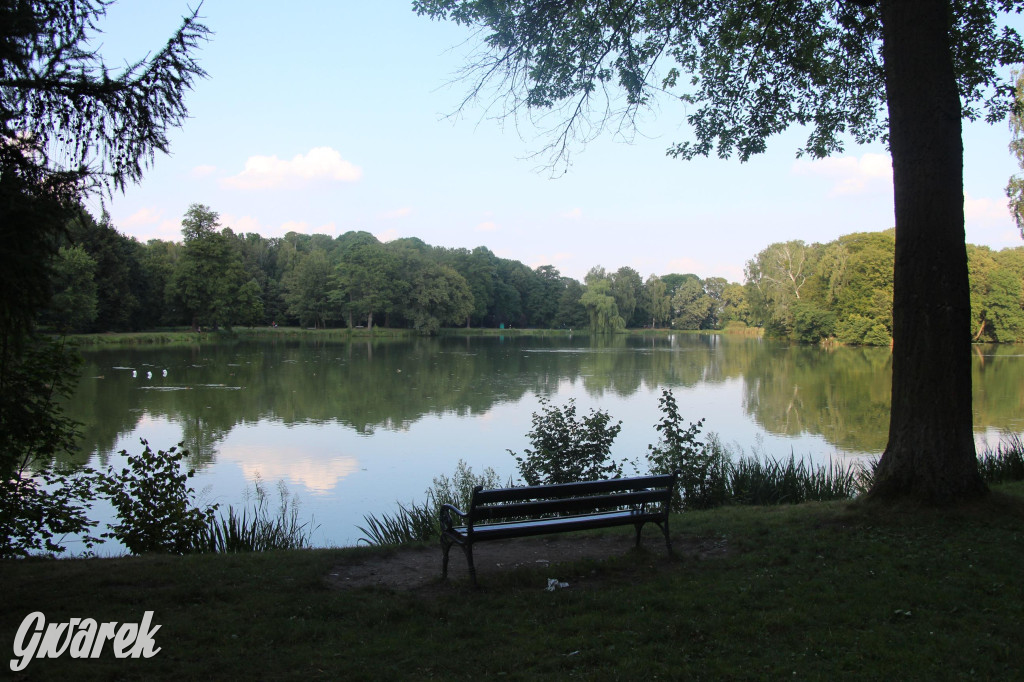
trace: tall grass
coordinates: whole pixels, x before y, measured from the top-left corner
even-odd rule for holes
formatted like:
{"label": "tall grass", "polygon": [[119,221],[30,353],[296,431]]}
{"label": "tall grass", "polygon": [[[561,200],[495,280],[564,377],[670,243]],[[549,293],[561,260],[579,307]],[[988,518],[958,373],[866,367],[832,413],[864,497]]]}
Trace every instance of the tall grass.
{"label": "tall grass", "polygon": [[439,507],[434,496],[428,490],[428,499],[426,503],[411,503],[407,506],[399,503],[397,512],[393,514],[369,515],[364,516],[365,526],[356,526],[364,536],[360,541],[371,545],[394,546],[412,543],[438,537],[440,532]]}
{"label": "tall grass", "polygon": [[794,504],[811,501],[826,501],[851,498],[858,493],[858,467],[830,460],[827,465],[808,464],[804,459],[796,460],[792,453],[788,460],[770,458],[742,457],[727,466],[727,477],[728,503],[737,504],[760,505]]}
{"label": "tall grass", "polygon": [[227,518],[222,515],[212,519],[196,541],[196,551],[222,553],[257,552],[284,549],[302,549],[311,547],[311,537],[316,528],[312,520],[305,522],[299,522],[299,505],[297,496],[290,496],[283,480],[277,483],[279,502],[275,513],[271,514],[268,494],[262,482],[258,479],[254,482],[255,500],[251,509],[244,507],[240,513],[229,506]]}
{"label": "tall grass", "polygon": [[440,511],[443,504],[452,504],[463,512],[469,507],[474,487],[479,485],[488,488],[501,486],[501,480],[493,469],[488,467],[479,475],[474,474],[465,461],[459,460],[452,478],[443,474],[435,477],[431,488],[426,491],[426,503],[398,504],[398,511],[392,514],[364,515],[365,526],[356,526],[365,536],[359,540],[371,545],[392,546],[427,540],[437,539],[440,532]]}
{"label": "tall grass", "polygon": [[990,483],[997,483],[1024,480],[1024,442],[1019,434],[1012,434],[1005,440],[1001,441],[994,449],[987,447],[978,457],[979,470],[984,480]]}

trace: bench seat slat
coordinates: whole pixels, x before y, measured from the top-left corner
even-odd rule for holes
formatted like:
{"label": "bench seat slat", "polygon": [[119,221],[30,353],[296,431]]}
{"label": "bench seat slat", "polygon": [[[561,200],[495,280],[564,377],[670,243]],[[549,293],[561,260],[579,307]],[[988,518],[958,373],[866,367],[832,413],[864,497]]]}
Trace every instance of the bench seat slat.
{"label": "bench seat slat", "polygon": [[673,475],[656,475],[650,476],[578,482],[536,486],[527,486],[507,488],[482,489],[477,491],[475,500],[477,504],[511,502],[550,497],[572,497],[628,490],[639,490],[651,488],[662,488],[672,485]]}
{"label": "bench seat slat", "polygon": [[608,510],[615,507],[639,506],[644,504],[667,503],[670,498],[671,490],[666,488],[658,490],[645,490],[615,494],[557,499],[545,499],[507,504],[479,505],[473,508],[473,517],[480,520],[496,518],[536,517],[544,515],[571,512]]}
{"label": "bench seat slat", "polygon": [[454,527],[450,531],[475,542],[502,539],[568,531],[592,529],[657,521],[663,517],[657,513],[624,510],[598,514],[570,517],[560,517],[517,522],[485,524],[473,527],[472,534],[466,526]]}

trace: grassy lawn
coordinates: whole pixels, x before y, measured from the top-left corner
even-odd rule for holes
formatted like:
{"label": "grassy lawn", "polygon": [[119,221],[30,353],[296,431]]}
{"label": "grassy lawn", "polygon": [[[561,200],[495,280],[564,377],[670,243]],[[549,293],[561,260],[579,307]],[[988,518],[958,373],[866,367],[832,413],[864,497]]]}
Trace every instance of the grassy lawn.
{"label": "grassy lawn", "polygon": [[[0,618],[0,639],[11,653],[18,626],[29,612],[42,611],[50,623],[89,617],[98,621],[139,622],[147,609],[155,612],[157,655],[151,659],[116,660],[109,645],[98,660],[49,659],[32,661],[24,673],[12,674],[5,659],[0,677],[19,679],[430,679],[887,679],[1024,679],[1024,582],[1024,483],[1001,485],[986,503],[955,510],[875,509],[843,502],[767,508],[739,507],[687,514],[672,520],[677,538],[706,538],[725,550],[702,558],[641,550],[616,559],[491,576],[476,591],[463,582],[402,593],[376,589],[335,591],[324,580],[332,566],[354,553],[381,551],[372,549],[325,550],[227,556],[154,557],[92,560],[32,560],[0,563],[4,595]],[[571,584],[567,589],[545,592],[546,577],[555,575]]]}

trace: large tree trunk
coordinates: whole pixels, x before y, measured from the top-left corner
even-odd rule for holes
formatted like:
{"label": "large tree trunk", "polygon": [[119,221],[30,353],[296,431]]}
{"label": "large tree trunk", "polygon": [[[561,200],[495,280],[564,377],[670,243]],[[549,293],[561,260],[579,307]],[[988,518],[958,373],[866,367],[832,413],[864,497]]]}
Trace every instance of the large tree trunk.
{"label": "large tree trunk", "polygon": [[892,391],[889,440],[880,462],[871,496],[884,499],[910,498],[938,505],[983,495],[988,491],[978,472],[972,424],[969,285],[964,229],[961,109],[950,48],[948,3],[935,0],[881,0],[885,73],[890,123],[890,145],[893,159],[895,215],[894,328]]}

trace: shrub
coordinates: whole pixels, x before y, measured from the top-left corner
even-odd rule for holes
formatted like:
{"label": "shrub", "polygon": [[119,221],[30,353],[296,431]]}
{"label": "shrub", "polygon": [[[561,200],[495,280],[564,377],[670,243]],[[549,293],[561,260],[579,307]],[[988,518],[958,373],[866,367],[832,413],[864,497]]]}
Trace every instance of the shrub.
{"label": "shrub", "polygon": [[88,507],[95,498],[95,473],[91,468],[59,466],[57,456],[75,454],[78,424],[64,415],[61,403],[73,394],[80,357],[62,341],[31,334],[18,345],[8,336],[0,337],[0,558],[25,556],[38,551],[57,553],[64,551],[63,536],[79,534],[88,549],[99,539],[90,536],[97,523],[87,518]]}
{"label": "shrub", "polygon": [[824,339],[834,335],[836,331],[836,316],[833,312],[822,309],[808,303],[798,303],[793,306],[793,337],[798,341],[805,343],[817,343]]}
{"label": "shrub", "polygon": [[865,336],[869,333],[875,323],[872,319],[855,313],[849,315],[837,324],[837,338],[842,343],[850,345],[860,345],[864,343]]}
{"label": "shrub", "polygon": [[139,456],[128,455],[124,449],[119,453],[127,458],[128,466],[116,473],[111,466],[98,482],[98,489],[108,497],[117,511],[119,522],[100,537],[118,539],[133,554],[160,552],[182,554],[193,550],[213,517],[218,505],[213,505],[202,509],[192,506],[194,491],[186,483],[194,474],[194,468],[182,474],[178,463],[189,454],[187,450],[178,451],[176,447],[154,453],[143,438],[144,452]]}
{"label": "shrub", "polygon": [[685,427],[672,391],[664,388],[658,404],[663,416],[655,428],[661,436],[658,445],[649,445],[647,457],[651,473],[666,474],[676,471],[680,474],[672,508],[677,511],[685,509],[701,509],[721,505],[728,495],[725,475],[728,468],[728,459],[717,439],[712,439],[707,445],[698,439],[704,420],[702,419]]}
{"label": "shrub", "polygon": [[621,422],[610,425],[611,417],[606,411],[594,410],[581,419],[577,419],[575,401],[571,398],[565,407],[552,406],[546,399],[540,398],[541,412],[532,415],[533,428],[528,434],[534,449],[526,449],[522,457],[509,450],[516,460],[521,475],[528,485],[565,483],[577,481],[621,477],[623,463],[612,460],[610,452],[611,445],[621,429]]}

